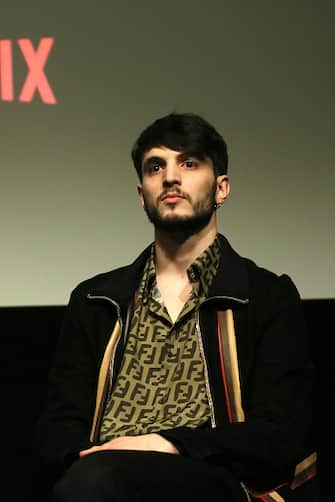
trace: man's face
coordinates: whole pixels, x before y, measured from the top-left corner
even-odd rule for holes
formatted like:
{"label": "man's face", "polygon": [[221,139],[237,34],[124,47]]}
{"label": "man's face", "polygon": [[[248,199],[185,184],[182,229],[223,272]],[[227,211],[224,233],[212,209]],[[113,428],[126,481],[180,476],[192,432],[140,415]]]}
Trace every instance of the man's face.
{"label": "man's face", "polygon": [[229,184],[227,176],[215,177],[213,162],[207,157],[200,159],[185,152],[180,152],[164,147],[154,147],[145,153],[142,164],[142,171],[143,175],[142,184],[138,186],[140,199],[149,219],[154,225],[158,229],[174,232],[183,231],[190,233],[196,233],[214,220],[214,205],[222,195],[222,184],[226,186],[228,196]]}

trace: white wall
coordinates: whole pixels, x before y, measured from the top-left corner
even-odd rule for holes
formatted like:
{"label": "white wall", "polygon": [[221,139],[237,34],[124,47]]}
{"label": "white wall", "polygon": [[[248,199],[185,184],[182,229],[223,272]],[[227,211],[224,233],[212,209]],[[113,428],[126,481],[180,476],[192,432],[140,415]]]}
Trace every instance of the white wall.
{"label": "white wall", "polygon": [[[13,102],[0,101],[0,229],[1,249],[0,272],[0,306],[66,304],[72,288],[80,281],[92,275],[131,261],[152,238],[152,229],[137,201],[135,172],[130,162],[130,149],[139,132],[156,118],[172,111],[192,111],[200,114],[214,124],[227,140],[230,155],[231,197],[219,214],[219,228],[240,253],[277,272],[290,273],[303,298],[334,298],[334,162],[335,158],[334,125],[334,2],[325,1],[241,2],[225,1],[115,2],[111,1],[89,2],[45,2],[32,1],[19,7],[8,0],[1,8],[0,39],[12,40],[15,48],[13,55],[15,98]],[[41,37],[53,37],[55,42],[44,71],[57,99],[57,105],[45,105],[36,92],[32,103],[19,103],[17,99],[28,69],[15,41],[20,38],[30,38],[37,45]]]}

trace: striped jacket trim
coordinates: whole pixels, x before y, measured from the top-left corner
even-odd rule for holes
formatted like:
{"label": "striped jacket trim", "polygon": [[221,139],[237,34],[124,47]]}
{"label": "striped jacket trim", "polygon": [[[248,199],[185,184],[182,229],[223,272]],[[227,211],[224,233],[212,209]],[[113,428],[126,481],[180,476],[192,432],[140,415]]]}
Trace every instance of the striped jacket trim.
{"label": "striped jacket trim", "polygon": [[[219,344],[222,377],[226,395],[227,409],[230,422],[243,422],[245,418],[242,401],[238,362],[238,358],[233,313],[231,309],[217,312]],[[306,458],[296,466],[293,480],[290,485],[290,489],[294,490],[299,486],[316,475],[316,467],[317,455],[315,452]],[[246,487],[250,495],[255,498],[264,502],[285,502],[281,495],[275,490],[264,493],[256,492]]]}

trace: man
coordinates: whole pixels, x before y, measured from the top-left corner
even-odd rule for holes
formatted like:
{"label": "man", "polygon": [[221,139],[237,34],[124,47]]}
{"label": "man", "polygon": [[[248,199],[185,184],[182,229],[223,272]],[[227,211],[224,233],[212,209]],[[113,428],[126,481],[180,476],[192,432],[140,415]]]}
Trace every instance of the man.
{"label": "man", "polygon": [[154,121],[141,133],[132,150],[132,157],[139,179],[138,191],[141,204],[154,227],[154,241],[132,264],[84,281],[72,292],[50,378],[48,403],[38,426],[39,453],[43,463],[58,475],[52,494],[55,501],[177,501],[210,499],[219,496],[222,502],[240,502],[256,499],[281,501],[281,496],[310,476],[315,458],[312,441],[314,374],[299,294],[288,275],[279,276],[238,255],[217,229],[216,212],[229,196],[228,157],[225,141],[212,125],[198,115],[173,113]]}

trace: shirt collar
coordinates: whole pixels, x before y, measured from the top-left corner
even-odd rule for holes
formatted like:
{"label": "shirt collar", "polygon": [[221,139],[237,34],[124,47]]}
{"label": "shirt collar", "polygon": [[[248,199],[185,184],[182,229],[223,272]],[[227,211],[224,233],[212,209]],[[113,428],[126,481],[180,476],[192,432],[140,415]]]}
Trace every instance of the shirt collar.
{"label": "shirt collar", "polygon": [[[198,297],[202,295],[207,296],[209,289],[216,274],[220,257],[220,246],[218,237],[217,235],[212,244],[200,255],[196,258],[192,264],[188,267],[187,272],[190,281],[192,285],[194,294]],[[143,301],[143,303],[147,303],[150,293],[152,294],[153,288],[156,284],[155,252],[154,243],[151,246],[150,253],[145,266],[142,279],[138,291],[138,299]]]}
{"label": "shirt collar", "polygon": [[220,254],[220,247],[217,235],[213,242],[202,254],[198,256],[187,270],[188,275],[193,287],[194,293],[198,296],[202,295],[206,296],[208,295],[208,291],[216,274],[219,262]]}
{"label": "shirt collar", "polygon": [[138,290],[138,294],[137,299],[144,303],[148,302],[150,292],[155,281],[156,274],[155,263],[155,257],[154,244],[152,242],[149,255],[145,265],[141,282]]}

